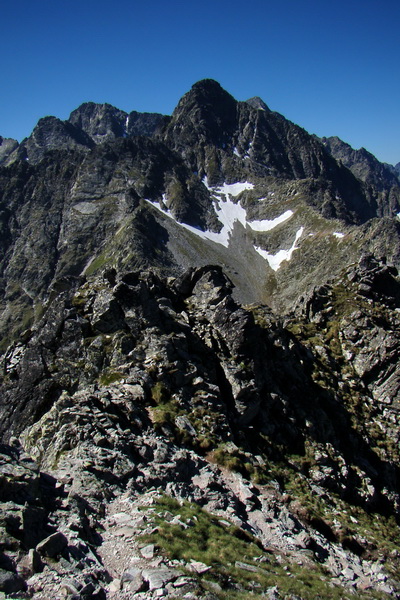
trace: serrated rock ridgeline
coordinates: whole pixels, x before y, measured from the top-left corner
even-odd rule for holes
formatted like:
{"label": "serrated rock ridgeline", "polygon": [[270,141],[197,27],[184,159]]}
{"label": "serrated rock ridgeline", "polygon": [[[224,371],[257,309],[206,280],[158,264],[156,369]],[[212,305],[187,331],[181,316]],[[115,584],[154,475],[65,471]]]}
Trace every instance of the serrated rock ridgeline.
{"label": "serrated rock ridgeline", "polygon": [[377,214],[380,216],[387,216],[396,211],[399,201],[399,180],[394,167],[381,163],[370,153],[363,148],[355,150],[337,137],[331,137],[329,138],[322,138],[322,142],[335,159],[339,161],[352,171],[355,176],[369,186],[377,198]]}

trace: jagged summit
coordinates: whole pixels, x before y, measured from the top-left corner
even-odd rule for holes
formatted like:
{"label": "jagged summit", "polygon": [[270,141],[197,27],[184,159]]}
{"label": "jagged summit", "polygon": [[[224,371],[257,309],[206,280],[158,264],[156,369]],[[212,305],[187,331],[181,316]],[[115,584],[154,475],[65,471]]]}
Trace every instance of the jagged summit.
{"label": "jagged summit", "polygon": [[327,150],[339,161],[352,171],[357,178],[374,188],[377,200],[379,216],[395,213],[400,202],[399,185],[399,181],[395,171],[388,166],[380,162],[369,152],[364,147],[356,150],[336,136],[325,138],[321,140]]}
{"label": "jagged summit", "polygon": [[233,98],[221,85],[220,83],[213,79],[209,78],[205,78],[194,83],[189,91],[183,96],[181,100],[185,99],[189,95],[195,95],[198,99],[202,99],[210,101],[214,98],[218,103],[218,99],[225,98],[223,99]]}
{"label": "jagged summit", "polygon": [[71,113],[69,118],[69,122],[78,127],[93,139],[97,143],[114,139],[118,137],[125,137],[127,130],[127,113],[116,108],[109,104],[98,104],[91,102],[83,104]]}
{"label": "jagged summit", "polygon": [[18,141],[10,138],[4,138],[0,136],[0,165],[7,160],[8,156],[18,147]]}
{"label": "jagged summit", "polygon": [[182,97],[173,113],[165,134],[165,139],[177,149],[187,143],[189,147],[200,143],[221,146],[229,141],[235,129],[237,104],[236,100],[215,81],[211,79],[205,79],[194,84],[189,92]]}
{"label": "jagged summit", "polygon": [[256,109],[265,111],[270,112],[269,108],[266,104],[260,97],[256,96],[251,98],[246,101],[249,105]]}

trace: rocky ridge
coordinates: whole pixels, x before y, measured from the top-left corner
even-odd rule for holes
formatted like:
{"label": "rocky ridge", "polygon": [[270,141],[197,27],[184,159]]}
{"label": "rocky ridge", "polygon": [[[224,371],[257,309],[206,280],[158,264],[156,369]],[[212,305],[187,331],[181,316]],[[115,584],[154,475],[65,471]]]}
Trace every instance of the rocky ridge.
{"label": "rocky ridge", "polygon": [[33,164],[39,163],[50,150],[73,150],[88,151],[98,144],[112,141],[116,139],[141,135],[152,136],[155,132],[168,118],[162,115],[154,113],[140,113],[133,111],[129,114],[108,104],[96,104],[91,101],[83,104],[72,112],[68,120],[63,121],[53,116],[48,116],[40,119],[30,136],[19,144],[14,140],[5,140],[1,137],[0,150],[0,164],[10,165],[19,160],[26,160]]}
{"label": "rocky ridge", "polygon": [[[393,309],[400,306],[400,291],[396,270],[367,257],[343,275],[343,281],[316,290],[301,301],[284,326],[263,306],[240,307],[232,298],[232,285],[219,267],[204,267],[167,282],[151,274],[105,272],[102,278],[84,283],[75,294],[48,308],[42,322],[6,353],[3,363],[3,434],[13,445],[3,456],[32,492],[28,505],[37,505],[43,529],[35,528],[40,541],[31,534],[32,520],[24,516],[19,523],[10,517],[5,521],[6,541],[3,550],[9,569],[4,590],[15,584],[38,599],[46,597],[46,586],[65,588],[65,576],[72,571],[79,597],[130,597],[132,580],[138,599],[173,594],[178,580],[199,597],[207,597],[201,572],[183,584],[189,558],[168,558],[156,551],[163,546],[147,511],[143,529],[137,508],[162,492],[178,500],[177,514],[186,509],[187,500],[217,515],[258,539],[260,553],[271,552],[279,561],[268,559],[268,574],[280,582],[278,562],[288,569],[321,566],[335,585],[363,590],[396,594],[395,531],[387,520],[398,508],[398,379],[393,366],[398,361],[398,320]],[[207,563],[203,573],[214,573],[215,595],[230,587],[233,594],[257,589]],[[19,565],[38,555],[42,559],[32,578],[23,579]],[[21,494],[6,491],[4,513],[18,513]],[[55,533],[61,544],[50,563],[41,545]],[[378,544],[375,521],[392,533],[386,545]],[[139,533],[153,538],[148,561],[144,560]],[[52,502],[44,506],[41,478],[54,489]],[[172,514],[167,520],[190,535],[190,528]],[[165,521],[162,500],[154,500],[157,520]],[[29,479],[24,473],[23,452],[28,454]],[[83,591],[90,578],[90,593]]]}
{"label": "rocky ridge", "polygon": [[184,96],[171,117],[122,111],[109,105],[83,104],[65,121],[46,116],[22,144],[0,139],[0,206],[1,398],[0,501],[1,505],[0,596],[20,598],[147,599],[164,597],[211,600],[262,597],[278,600],[400,597],[399,544],[399,360],[400,261],[398,188],[393,175],[369,155],[343,148],[341,141],[322,142],[273,111],[259,98],[239,103],[213,80],[200,81]]}
{"label": "rocky ridge", "polygon": [[372,189],[374,194],[380,198],[379,202],[380,206],[389,206],[396,207],[399,201],[399,180],[396,172],[396,168],[379,162],[373,155],[363,148],[355,150],[337,137],[329,137],[321,140],[327,150],[339,161],[349,168],[356,177],[366,183]]}

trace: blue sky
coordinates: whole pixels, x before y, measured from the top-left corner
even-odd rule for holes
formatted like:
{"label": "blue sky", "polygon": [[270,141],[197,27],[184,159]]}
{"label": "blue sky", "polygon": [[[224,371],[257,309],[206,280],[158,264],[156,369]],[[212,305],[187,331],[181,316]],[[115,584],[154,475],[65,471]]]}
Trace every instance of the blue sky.
{"label": "blue sky", "polygon": [[400,87],[400,3],[396,0],[338,0],[331,2],[324,0],[251,0],[155,1],[146,3],[133,0],[0,0],[0,135],[20,140],[29,134],[40,117],[51,114],[66,120],[71,111],[85,101],[107,102],[127,111],[134,110],[171,114],[179,99],[197,80],[208,77],[215,79],[239,101],[258,95],[272,108],[312,133],[322,136],[337,135],[356,148],[363,146],[384,162],[400,163],[400,120],[399,109]]}

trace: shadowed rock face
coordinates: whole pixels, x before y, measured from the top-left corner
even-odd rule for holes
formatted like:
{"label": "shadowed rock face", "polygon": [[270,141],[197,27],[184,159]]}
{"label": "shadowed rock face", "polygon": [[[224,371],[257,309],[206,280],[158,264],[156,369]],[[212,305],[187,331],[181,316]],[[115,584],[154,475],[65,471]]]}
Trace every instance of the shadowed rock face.
{"label": "shadowed rock face", "polygon": [[[353,151],[337,139],[320,141],[269,108],[259,97],[239,103],[213,80],[200,81],[182,98],[172,116],[122,111],[106,104],[83,103],[66,121],[46,116],[22,144],[0,138],[0,299],[1,355],[0,432],[0,592],[24,595],[40,600],[58,593],[83,598],[157,598],[161,593],[194,595],[201,600],[220,599],[222,591],[285,598],[329,597],[331,585],[340,585],[341,598],[350,598],[350,587],[366,598],[398,595],[399,423],[400,389],[399,358],[400,262],[398,186],[392,172],[363,151]],[[235,558],[213,560],[208,553],[187,555],[199,528],[212,547],[223,547],[222,539],[234,539]],[[286,587],[294,564],[298,588]],[[174,551],[161,538],[184,540]],[[240,572],[260,576],[261,588]],[[212,512],[206,518],[190,501]],[[163,492],[182,504],[157,497]],[[211,588],[202,576],[220,582]],[[264,589],[272,578],[278,589]]]}
{"label": "shadowed rock face", "polygon": [[329,137],[321,140],[325,147],[331,154],[334,158],[350,169],[356,177],[367,184],[377,199],[377,212],[378,216],[388,216],[397,210],[400,198],[399,181],[395,168],[380,163],[373,155],[363,148],[356,150],[336,137]]}

